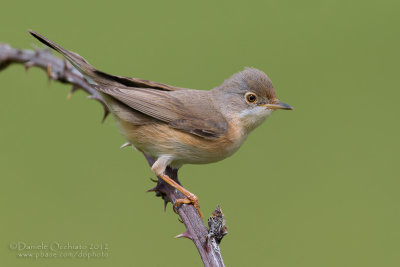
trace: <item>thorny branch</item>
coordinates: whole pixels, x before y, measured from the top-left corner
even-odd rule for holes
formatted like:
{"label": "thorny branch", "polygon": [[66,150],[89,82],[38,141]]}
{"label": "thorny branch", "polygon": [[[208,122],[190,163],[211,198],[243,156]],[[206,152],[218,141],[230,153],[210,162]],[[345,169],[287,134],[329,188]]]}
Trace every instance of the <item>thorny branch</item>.
{"label": "thorny branch", "polygon": [[19,63],[24,65],[26,70],[32,67],[38,67],[46,71],[49,79],[73,85],[68,95],[69,99],[79,88],[89,94],[89,98],[96,100],[102,104],[104,111],[103,122],[109,113],[105,103],[98,92],[90,86],[90,85],[84,78],[81,73],[74,68],[70,63],[65,60],[54,56],[48,49],[35,50],[26,50],[16,49],[6,44],[0,43],[0,71],[6,68],[13,63]]}
{"label": "thorny branch", "polygon": [[[56,57],[47,49],[35,50],[26,50],[16,49],[6,44],[0,43],[0,71],[4,70],[10,65],[14,63],[19,63],[24,65],[27,71],[31,67],[38,67],[46,71],[49,79],[72,85],[72,88],[67,97],[71,97],[74,92],[80,89],[89,94],[89,98],[97,101],[102,104],[104,111],[103,122],[109,114],[107,107],[100,94],[90,86],[81,73],[76,70],[71,64],[64,59]],[[208,221],[209,229],[207,229],[199,215],[192,205],[183,205],[176,211],[186,228],[185,232],[175,237],[177,238],[184,237],[192,240],[198,250],[204,264],[206,267],[224,266],[223,260],[218,246],[223,236],[227,233],[227,229],[225,225],[225,220],[220,208],[218,206]],[[169,202],[173,203],[177,199],[183,198],[183,195],[159,178],[156,186],[148,191],[156,192],[156,196],[162,197],[166,205]],[[167,167],[166,174],[179,183],[176,170]],[[145,157],[150,165],[154,164],[154,159]]]}

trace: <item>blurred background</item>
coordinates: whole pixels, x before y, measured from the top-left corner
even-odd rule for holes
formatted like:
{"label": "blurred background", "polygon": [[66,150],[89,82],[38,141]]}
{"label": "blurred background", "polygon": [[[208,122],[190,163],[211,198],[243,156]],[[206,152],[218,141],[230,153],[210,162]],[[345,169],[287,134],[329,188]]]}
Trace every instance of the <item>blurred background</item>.
{"label": "blurred background", "polygon": [[[98,68],[109,73],[137,77],[189,88],[211,89],[246,66],[258,67],[270,76],[281,100],[295,107],[293,112],[278,111],[251,135],[237,154],[221,162],[204,166],[186,165],[180,171],[180,181],[190,190],[198,195],[203,213],[208,216],[219,203],[226,216],[229,233],[222,242],[221,250],[227,266],[400,266],[399,161],[399,87],[400,1],[307,1],[110,1],[2,1],[0,41],[18,48],[43,47],[26,32],[33,29],[81,55]],[[0,265],[5,266],[168,266],[203,266],[192,241],[171,238],[185,230],[169,206],[164,213],[162,201],[146,191],[154,185],[148,178],[154,177],[141,154],[130,149],[118,149],[124,141],[110,117],[101,125],[102,109],[98,103],[88,100],[83,92],[78,92],[69,100],[65,99],[70,87],[53,81],[49,84],[43,70],[32,69],[26,74],[22,65],[14,65],[0,73]],[[17,241],[35,245],[41,243],[108,244],[108,256],[98,259],[20,259],[11,247]]]}

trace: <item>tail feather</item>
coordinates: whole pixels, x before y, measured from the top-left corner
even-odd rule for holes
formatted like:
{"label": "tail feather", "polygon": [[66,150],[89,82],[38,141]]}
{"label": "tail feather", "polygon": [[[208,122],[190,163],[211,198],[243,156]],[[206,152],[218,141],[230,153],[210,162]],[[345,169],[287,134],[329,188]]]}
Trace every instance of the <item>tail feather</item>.
{"label": "tail feather", "polygon": [[75,68],[83,74],[93,79],[94,78],[96,77],[95,73],[96,69],[89,64],[84,58],[77,54],[66,49],[65,49],[52,41],[41,35],[29,29],[29,33],[41,42],[47,46],[57,51],[63,55]]}
{"label": "tail feather", "polygon": [[[164,84],[141,79],[119,76],[112,75],[98,70],[89,64],[83,57],[60,46],[52,41],[41,35],[29,29],[29,33],[41,42],[47,46],[57,51],[63,55],[79,72],[81,72],[88,82],[92,84],[104,87],[105,86],[122,87],[144,88],[148,88],[165,91],[170,91],[181,90],[184,88],[181,88]],[[93,87],[97,90],[101,91],[101,87]]]}

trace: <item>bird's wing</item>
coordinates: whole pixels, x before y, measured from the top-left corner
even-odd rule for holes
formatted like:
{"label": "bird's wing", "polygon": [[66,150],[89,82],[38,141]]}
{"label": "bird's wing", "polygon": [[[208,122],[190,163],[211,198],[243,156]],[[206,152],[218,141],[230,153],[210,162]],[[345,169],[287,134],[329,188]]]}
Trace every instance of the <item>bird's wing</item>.
{"label": "bird's wing", "polygon": [[228,124],[226,120],[214,106],[207,91],[194,90],[172,91],[157,90],[149,88],[116,87],[102,86],[95,86],[97,90],[114,98],[133,109],[151,117],[166,123],[172,127],[208,139],[212,139],[217,138],[223,134],[228,129]]}
{"label": "bird's wing", "polygon": [[[82,73],[85,77],[97,90],[110,96],[121,102],[132,109],[148,116],[167,123],[172,127],[209,139],[217,138],[227,130],[228,125],[226,121],[219,111],[212,105],[205,92],[176,87],[150,81],[140,79],[117,76],[105,73],[96,69],[92,66],[81,56],[64,48],[43,36],[33,31],[29,31],[33,36],[46,45],[62,54],[76,69]],[[134,123],[141,120],[133,116],[128,116],[129,110],[124,108],[119,108],[117,112],[124,112],[124,118],[136,119],[130,123]],[[187,95],[188,90],[191,92]]]}

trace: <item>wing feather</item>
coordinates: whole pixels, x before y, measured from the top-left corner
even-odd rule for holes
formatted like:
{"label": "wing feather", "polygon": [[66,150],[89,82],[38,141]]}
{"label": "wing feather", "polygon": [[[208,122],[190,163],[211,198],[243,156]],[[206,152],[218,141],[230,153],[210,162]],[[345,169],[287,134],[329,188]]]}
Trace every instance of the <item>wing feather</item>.
{"label": "wing feather", "polygon": [[131,120],[131,124],[146,120],[145,118],[130,114],[127,106],[134,110],[163,122],[167,123],[172,127],[209,139],[217,138],[227,130],[228,124],[225,119],[215,107],[210,96],[207,92],[176,87],[141,79],[112,75],[98,70],[93,67],[83,58],[77,54],[67,50],[43,36],[33,31],[29,31],[33,36],[46,45],[56,50],[69,60],[80,72],[94,81],[93,85],[95,89],[125,104],[120,106],[113,99],[109,99],[109,105],[114,105],[114,112],[120,112],[121,117]]}
{"label": "wing feather", "polygon": [[[163,122],[168,123],[171,127],[182,130],[207,139],[212,139],[217,138],[227,130],[228,125],[225,119],[216,109],[213,105],[206,91],[194,90],[189,90],[169,91],[159,90],[150,88],[114,87],[108,87],[96,86],[96,89],[114,98],[133,109]],[[204,103],[208,104],[205,110]]]}

